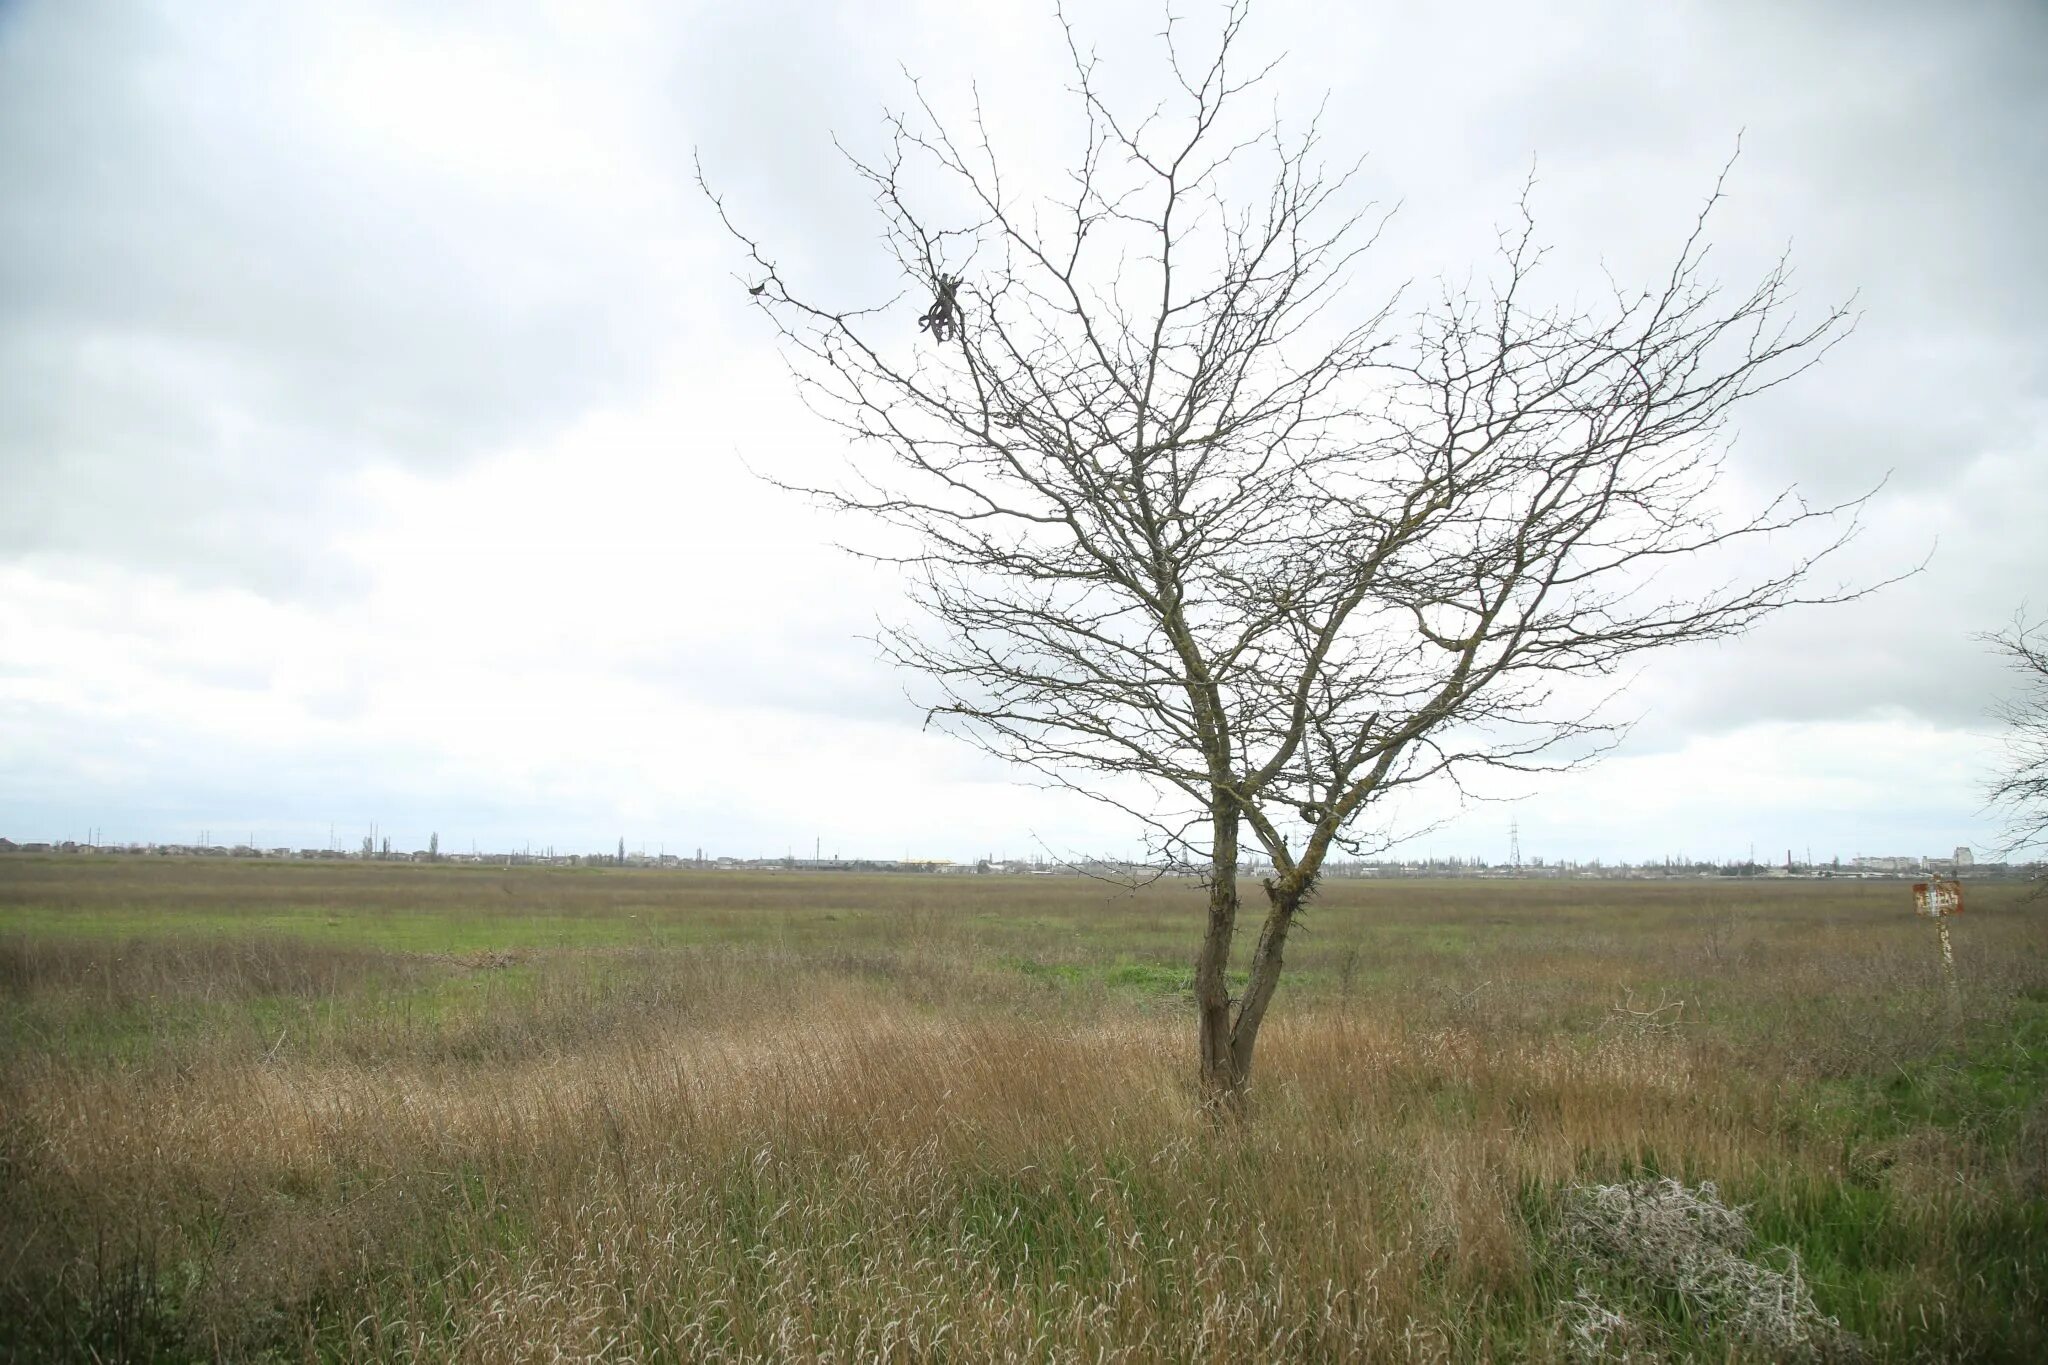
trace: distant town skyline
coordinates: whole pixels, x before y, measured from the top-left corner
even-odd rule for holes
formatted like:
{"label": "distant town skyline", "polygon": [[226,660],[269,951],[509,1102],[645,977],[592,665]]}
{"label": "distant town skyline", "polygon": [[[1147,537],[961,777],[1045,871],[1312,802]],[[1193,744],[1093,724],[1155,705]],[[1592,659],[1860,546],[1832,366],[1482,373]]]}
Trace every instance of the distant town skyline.
{"label": "distant town skyline", "polygon": [[[1029,847],[1020,853],[1008,845],[962,856],[913,846],[900,852],[871,849],[840,851],[818,836],[807,849],[790,842],[781,853],[725,850],[669,840],[641,841],[618,835],[611,845],[576,846],[544,840],[492,845],[441,837],[437,829],[414,843],[372,826],[355,838],[344,837],[339,827],[322,843],[275,842],[260,837],[268,831],[252,828],[238,836],[203,828],[191,839],[117,839],[94,827],[81,837],[32,838],[0,832],[0,852],[163,851],[294,857],[318,854],[349,858],[461,861],[507,857],[610,863],[623,855],[628,862],[790,864],[808,867],[851,864],[913,863],[1062,865],[1105,860],[1153,861],[1138,855]],[[1444,848],[1389,851],[1337,860],[1342,863],[1469,864],[1482,867],[1681,866],[1839,867],[1872,872],[1906,872],[1929,866],[2003,866],[2009,861],[1992,849],[1983,855],[1966,844],[1940,851],[1838,853],[1784,845],[1773,850],[1754,848],[1723,856],[1677,852],[1625,857],[1570,857],[1524,848],[1518,858],[1512,842],[1504,855]],[[2014,858],[2012,865],[2026,865],[2033,860]]]}
{"label": "distant town skyline", "polygon": [[[1161,875],[1201,878],[1204,868],[1114,859],[1014,858],[993,854],[962,860],[928,857],[736,857],[697,849],[676,853],[626,849],[622,840],[613,853],[563,851],[555,847],[439,852],[437,839],[425,850],[401,850],[367,836],[355,849],[161,844],[112,845],[21,843],[0,835],[0,859],[35,858],[135,859],[151,862],[229,860],[441,865],[445,867],[595,869],[679,874],[734,873],[837,876],[916,875],[1081,876],[1134,889]],[[1466,857],[1348,859],[1325,864],[1323,878],[1344,881],[1373,878],[1643,880],[1756,878],[1766,880],[2033,880],[2042,875],[2043,862],[1978,861],[1971,849],[1959,847],[1946,856],[1888,855],[1795,862],[1789,851],[1783,864],[1743,860],[1559,860],[1536,856],[1525,862]],[[1240,865],[1242,875],[1271,874],[1271,864],[1253,857]]]}

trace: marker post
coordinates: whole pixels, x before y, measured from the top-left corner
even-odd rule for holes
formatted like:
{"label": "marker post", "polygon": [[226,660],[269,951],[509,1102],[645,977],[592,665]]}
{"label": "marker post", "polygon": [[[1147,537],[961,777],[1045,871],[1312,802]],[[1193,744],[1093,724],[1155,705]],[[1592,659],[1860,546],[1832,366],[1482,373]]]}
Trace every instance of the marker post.
{"label": "marker post", "polygon": [[1961,1030],[1961,1006],[1948,921],[1950,916],[1961,913],[1963,901],[1961,882],[1951,879],[1937,879],[1930,883],[1916,883],[1913,888],[1915,913],[1933,919],[1937,928],[1944,982],[1948,1000],[1952,1028],[1960,1042]]}

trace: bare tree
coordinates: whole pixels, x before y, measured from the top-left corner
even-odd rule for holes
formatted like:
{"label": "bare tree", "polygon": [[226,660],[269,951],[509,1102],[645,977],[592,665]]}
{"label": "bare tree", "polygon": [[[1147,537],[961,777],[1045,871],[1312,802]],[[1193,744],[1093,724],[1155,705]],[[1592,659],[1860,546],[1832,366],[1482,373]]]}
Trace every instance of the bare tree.
{"label": "bare tree", "polygon": [[2004,631],[1983,637],[2002,653],[2019,678],[2019,690],[1996,705],[1994,715],[2007,729],[2007,763],[1994,779],[1990,793],[1990,806],[2005,817],[2003,848],[2007,855],[2048,846],[2048,625],[2027,622],[2022,615]]}
{"label": "bare tree", "polygon": [[[1546,306],[1533,297],[1542,257],[1525,194],[1489,285],[1437,287],[1422,304],[1354,305],[1349,279],[1385,218],[1349,204],[1355,170],[1322,166],[1315,121],[1291,133],[1277,118],[1243,137],[1230,116],[1272,68],[1239,74],[1243,3],[1195,61],[1170,21],[1163,39],[1175,102],[1133,121],[1067,27],[1081,140],[1059,194],[1023,196],[1006,176],[979,108],[952,131],[918,88],[912,112],[888,118],[885,154],[848,160],[872,188],[884,239],[925,312],[925,336],[895,302],[857,309],[826,303],[713,203],[750,257],[748,284],[775,327],[806,402],[852,436],[853,475],[844,487],[806,490],[886,528],[864,552],[906,566],[923,621],[885,634],[886,653],[930,680],[929,721],[1143,820],[1159,855],[1203,872],[1208,910],[1196,966],[1201,1081],[1215,1100],[1241,1103],[1288,942],[1332,849],[1358,851],[1367,815],[1400,789],[1478,766],[1530,770],[1584,761],[1615,733],[1574,679],[1610,677],[1639,651],[1735,634],[1789,604],[1850,596],[1803,587],[1817,562],[1853,533],[1856,502],[1816,509],[1792,493],[1731,513],[1718,480],[1722,425],[1731,407],[1810,366],[1847,328],[1844,310],[1795,323],[1783,260],[1747,290],[1728,294],[1702,277],[1712,193],[1665,274],[1633,292],[1611,281],[1597,308]],[[1260,855],[1272,867],[1244,990],[1230,993],[1243,860]]]}

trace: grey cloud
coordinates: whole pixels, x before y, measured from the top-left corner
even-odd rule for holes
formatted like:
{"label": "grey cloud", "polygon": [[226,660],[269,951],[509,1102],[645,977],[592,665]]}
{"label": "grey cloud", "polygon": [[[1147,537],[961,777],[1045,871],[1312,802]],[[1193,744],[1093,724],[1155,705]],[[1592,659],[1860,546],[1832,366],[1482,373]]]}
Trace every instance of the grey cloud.
{"label": "grey cloud", "polygon": [[0,349],[11,380],[0,394],[0,460],[11,488],[0,522],[0,552],[68,551],[143,563],[198,581],[251,582],[285,592],[321,575],[307,550],[306,524],[349,515],[332,480],[373,460],[441,468],[557,425],[641,379],[666,313],[644,222],[616,240],[588,206],[509,201],[382,162],[345,138],[305,84],[320,41],[262,5],[208,11],[49,3],[24,6],[0,30],[0,271]]}
{"label": "grey cloud", "polygon": [[[1939,525],[1931,520],[1919,549],[1932,555],[1921,572],[1848,605],[1793,609],[1742,640],[1690,647],[1648,664],[1636,690],[1623,698],[1621,710],[1641,717],[1630,739],[1629,752],[1643,753],[1678,747],[1696,734],[1725,732],[1758,723],[1904,720],[1962,734],[1990,732],[1989,701],[2003,686],[1999,661],[1979,637],[2002,626],[2025,594],[2022,585],[2000,574],[2000,555],[1974,545],[1967,531],[1934,541]],[[1987,508],[1982,513],[1986,538],[2016,530],[2017,517]],[[1874,582],[1885,566],[1867,553],[1852,572],[1851,582]]]}

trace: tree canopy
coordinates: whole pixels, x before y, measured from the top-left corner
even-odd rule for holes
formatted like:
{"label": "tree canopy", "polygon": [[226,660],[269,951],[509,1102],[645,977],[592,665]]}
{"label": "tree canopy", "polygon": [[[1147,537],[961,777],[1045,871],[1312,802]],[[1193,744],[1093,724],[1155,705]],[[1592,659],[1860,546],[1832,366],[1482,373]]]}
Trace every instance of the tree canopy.
{"label": "tree canopy", "polygon": [[[1027,192],[1014,183],[980,110],[952,127],[923,99],[889,121],[882,155],[848,160],[871,187],[878,221],[913,301],[945,306],[947,328],[910,326],[900,300],[855,307],[825,301],[831,282],[790,279],[724,209],[806,402],[850,436],[851,478],[810,493],[889,531],[869,552],[905,568],[918,618],[884,634],[885,652],[929,682],[928,717],[982,748],[1131,813],[1166,860],[1201,871],[1211,896],[1197,976],[1204,1076],[1217,1094],[1241,1094],[1291,930],[1331,850],[1355,847],[1361,818],[1403,787],[1484,767],[1528,770],[1583,761],[1615,728],[1568,680],[1610,677],[1643,651],[1737,634],[1784,607],[1854,594],[1812,582],[1815,568],[1854,532],[1857,502],[1811,507],[1793,491],[1735,510],[1719,476],[1728,414],[1816,362],[1850,325],[1843,306],[1796,319],[1784,260],[1733,292],[1704,274],[1717,181],[1660,276],[1581,304],[1549,301],[1540,285],[1545,252],[1526,187],[1488,277],[1359,302],[1352,276],[1387,220],[1356,197],[1357,164],[1329,169],[1318,124],[1236,118],[1271,67],[1239,72],[1245,9],[1235,5],[1198,60],[1173,24],[1162,38],[1176,103],[1131,115],[1067,26],[1083,138],[1060,188]],[[1247,990],[1228,993],[1241,860],[1250,849],[1273,867]],[[1680,571],[1704,559],[1719,577]]]}

